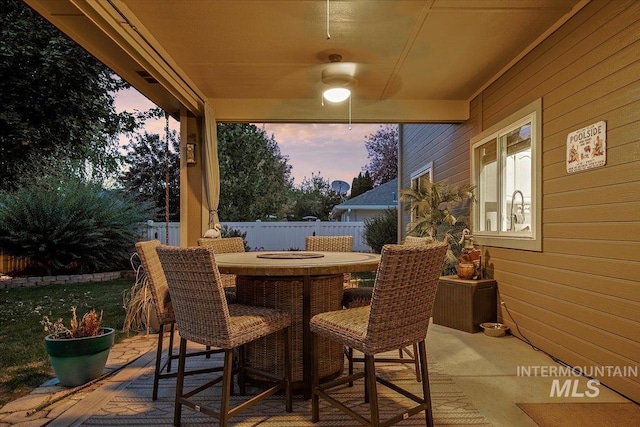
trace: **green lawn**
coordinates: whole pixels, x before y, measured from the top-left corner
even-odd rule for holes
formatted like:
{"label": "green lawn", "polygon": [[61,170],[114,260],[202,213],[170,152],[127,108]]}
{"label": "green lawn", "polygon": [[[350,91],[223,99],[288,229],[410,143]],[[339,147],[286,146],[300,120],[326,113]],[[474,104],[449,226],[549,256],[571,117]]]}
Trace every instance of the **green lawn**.
{"label": "green lawn", "polygon": [[[47,380],[55,376],[44,348],[44,339],[45,333],[41,324],[42,316],[47,315],[53,321],[62,316],[64,323],[68,326],[71,315],[71,306],[77,306],[78,318],[94,307],[98,312],[103,309],[103,325],[116,329],[116,342],[120,342],[128,334],[120,332],[124,323],[123,292],[130,289],[135,279],[130,278],[103,282],[98,282],[0,290],[0,407],[10,401],[27,394]],[[375,273],[354,273],[351,278],[358,279],[360,286],[372,286]]]}
{"label": "green lawn", "polygon": [[44,348],[44,336],[46,335],[40,322],[43,315],[47,315],[53,321],[61,317],[67,326],[71,317],[71,306],[76,306],[79,318],[93,307],[99,312],[103,310],[103,326],[116,328],[116,342],[121,341],[128,334],[120,332],[124,321],[125,311],[123,307],[123,292],[131,288],[135,279],[120,279],[112,281],[59,285],[1,290],[0,305],[0,344],[2,348],[0,352],[0,406],[23,395],[27,394],[47,380],[55,377]]}
{"label": "green lawn", "polygon": [[376,273],[374,272],[365,272],[361,273],[351,273],[351,279],[357,281],[358,287],[373,287],[374,282]]}

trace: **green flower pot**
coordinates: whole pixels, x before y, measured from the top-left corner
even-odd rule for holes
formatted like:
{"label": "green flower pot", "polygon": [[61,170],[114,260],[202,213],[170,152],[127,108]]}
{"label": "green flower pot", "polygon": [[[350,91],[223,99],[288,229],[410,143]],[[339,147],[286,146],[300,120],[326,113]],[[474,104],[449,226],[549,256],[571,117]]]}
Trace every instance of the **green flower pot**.
{"label": "green flower pot", "polygon": [[92,337],[61,339],[54,339],[50,335],[45,337],[45,347],[56,375],[61,385],[69,387],[79,386],[99,377],[103,373],[110,349],[114,342],[114,328],[100,328],[105,332],[101,335]]}

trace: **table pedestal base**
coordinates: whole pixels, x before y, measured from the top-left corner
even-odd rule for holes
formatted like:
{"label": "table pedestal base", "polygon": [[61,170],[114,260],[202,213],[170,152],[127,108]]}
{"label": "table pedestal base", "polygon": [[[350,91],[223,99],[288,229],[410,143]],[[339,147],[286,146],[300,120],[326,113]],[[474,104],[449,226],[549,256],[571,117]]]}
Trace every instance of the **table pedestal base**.
{"label": "table pedestal base", "polygon": [[[277,277],[237,276],[237,303],[279,309],[290,313],[292,317],[292,381],[294,389],[303,390],[305,397],[311,397],[311,338],[309,328],[309,320],[314,314],[342,309],[343,274],[320,276],[291,276]],[[282,334],[275,334],[255,341],[245,346],[245,364],[284,377],[284,344]],[[321,337],[318,343],[319,355],[319,377],[331,378],[341,374],[344,364],[344,354],[342,345]],[[260,377],[251,379],[261,381]]]}

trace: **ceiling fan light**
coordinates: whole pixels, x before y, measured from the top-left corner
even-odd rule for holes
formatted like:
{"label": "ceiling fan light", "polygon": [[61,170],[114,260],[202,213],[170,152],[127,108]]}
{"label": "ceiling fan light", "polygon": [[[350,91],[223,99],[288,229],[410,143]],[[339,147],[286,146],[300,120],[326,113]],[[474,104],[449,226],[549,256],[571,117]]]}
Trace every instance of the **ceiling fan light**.
{"label": "ceiling fan light", "polygon": [[334,87],[325,90],[323,93],[323,98],[330,102],[337,103],[342,102],[348,99],[352,92],[348,88],[342,87]]}

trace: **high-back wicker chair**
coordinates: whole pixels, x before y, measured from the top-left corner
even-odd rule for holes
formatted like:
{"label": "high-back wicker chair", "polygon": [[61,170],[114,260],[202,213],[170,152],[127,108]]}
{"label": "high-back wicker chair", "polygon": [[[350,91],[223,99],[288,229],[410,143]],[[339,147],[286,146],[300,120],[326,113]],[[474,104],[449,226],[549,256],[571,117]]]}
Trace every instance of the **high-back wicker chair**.
{"label": "high-back wicker chair", "polygon": [[[366,377],[365,401],[369,400],[371,417],[370,426],[389,425],[424,410],[427,426],[433,426],[433,421],[428,376],[425,341],[441,271],[448,245],[444,242],[422,246],[400,245],[384,245],[373,289],[371,305],[317,314],[310,321],[313,344],[313,373],[312,422],[319,421],[319,398],[323,398],[361,422],[362,417],[330,395],[329,391],[335,387]],[[418,344],[423,399],[384,379],[375,375],[375,354]],[[362,352],[365,359],[365,371],[321,384],[319,382],[316,345],[318,336],[325,337]],[[401,414],[381,423],[378,412],[377,391],[377,382],[415,401],[417,405]]]}
{"label": "high-back wicker chair", "polygon": [[[173,347],[175,328],[175,316],[170,296],[168,284],[157,254],[156,249],[161,243],[157,240],[137,242],[135,246],[143,268],[148,288],[158,320],[159,326],[154,377],[152,396],[152,400],[156,400],[158,396],[158,390],[159,380],[165,378],[173,378],[177,377],[177,372],[171,372],[171,362],[179,357],[173,353]],[[169,326],[169,342],[166,360],[162,363],[165,326]],[[218,353],[223,350],[207,348],[206,351],[191,352],[186,356],[197,356],[204,355],[208,357],[213,353]],[[189,371],[187,374],[195,374],[205,372],[211,372],[211,369]]]}
{"label": "high-back wicker chair", "polygon": [[353,236],[349,235],[343,236],[307,236],[305,240],[305,250],[310,251],[344,252],[349,252],[353,251]]}
{"label": "high-back wicker chair", "polygon": [[[308,251],[335,252],[353,252],[353,236],[349,235],[343,236],[307,236],[305,240],[305,250]],[[343,282],[345,288],[350,288],[356,285],[351,285],[351,275],[345,272]]]}
{"label": "high-back wicker chair", "polygon": [[432,243],[434,243],[434,239],[431,237],[427,236],[423,237],[413,236],[405,236],[403,243],[405,245],[423,246]]}
{"label": "high-back wicker chair", "polygon": [[[213,248],[215,254],[245,252],[244,241],[242,237],[230,237],[226,238],[198,238],[197,241],[198,246],[209,247]],[[227,295],[227,301],[231,297],[235,300],[236,290],[236,275],[232,274],[221,274],[222,282],[224,288]]]}
{"label": "high-back wicker chair", "polygon": [[[198,247],[182,248],[167,246],[158,246],[157,252],[168,282],[176,318],[180,328],[180,345],[174,416],[174,425],[180,426],[183,405],[218,419],[221,426],[226,426],[230,416],[283,389],[286,393],[285,400],[287,413],[292,411],[292,401],[290,380],[291,366],[291,317],[289,313],[269,308],[227,303],[221,277],[214,259],[214,249],[210,247]],[[224,374],[212,380],[208,376],[203,379],[206,383],[190,391],[184,391],[185,358],[188,341],[224,349],[224,365],[221,369]],[[279,378],[272,374],[245,367],[242,346],[257,339],[275,333],[284,333],[285,378]],[[244,375],[247,371],[276,382],[271,388],[230,409],[230,393],[233,388],[233,375],[238,373],[241,394],[245,395]],[[195,396],[221,381],[222,385],[221,400],[219,410],[214,409],[209,403]],[[234,349],[239,351],[239,364],[234,368]]]}
{"label": "high-back wicker chair", "polygon": [[[373,288],[356,288],[345,289],[343,296],[343,306],[346,308],[352,308],[370,305]],[[418,351],[418,347],[414,344],[412,349],[405,347],[398,349],[398,358],[391,358],[377,359],[381,362],[392,363],[410,363],[414,364],[417,382],[421,382],[420,374],[419,361],[417,355]],[[402,244],[406,246],[425,246],[435,242],[432,237],[426,237],[406,236]],[[354,358],[353,351],[350,347],[347,351],[348,371],[351,375],[353,372],[353,362],[363,362],[363,358]]]}

